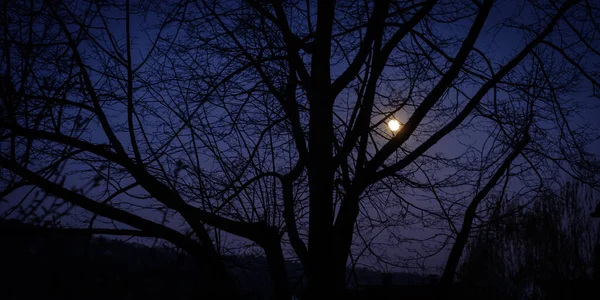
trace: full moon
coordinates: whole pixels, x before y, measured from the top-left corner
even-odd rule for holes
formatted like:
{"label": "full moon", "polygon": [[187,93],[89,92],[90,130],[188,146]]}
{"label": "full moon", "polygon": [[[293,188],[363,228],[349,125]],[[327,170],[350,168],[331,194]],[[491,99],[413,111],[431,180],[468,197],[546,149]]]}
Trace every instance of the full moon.
{"label": "full moon", "polygon": [[388,123],[390,130],[395,131],[399,130],[401,125],[400,124],[397,120],[390,120]]}

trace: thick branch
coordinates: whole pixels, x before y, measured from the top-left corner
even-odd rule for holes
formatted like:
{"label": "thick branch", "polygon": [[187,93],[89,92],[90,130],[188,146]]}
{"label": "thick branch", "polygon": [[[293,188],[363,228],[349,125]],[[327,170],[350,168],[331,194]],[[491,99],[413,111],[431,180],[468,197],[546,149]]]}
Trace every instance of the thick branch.
{"label": "thick branch", "polygon": [[487,0],[482,4],[478,14],[454,61],[448,70],[415,111],[407,123],[403,126],[402,130],[387,143],[382,148],[365,167],[367,174],[374,173],[385,160],[405,142],[409,138],[419,125],[426,115],[448,88],[458,75],[471,51],[486,21],[493,4],[493,0]]}
{"label": "thick branch", "polygon": [[473,221],[476,216],[476,211],[480,203],[495,186],[513,162],[521,153],[531,139],[529,134],[525,132],[523,139],[518,143],[512,153],[505,159],[500,167],[496,171],[492,177],[482,190],[477,193],[467,208],[465,214],[461,229],[457,236],[448,258],[441,280],[442,286],[447,287],[451,285],[454,279],[455,272],[463,252],[468,240],[469,235],[471,231]]}
{"label": "thick branch", "polygon": [[[477,106],[484,96],[526,57],[538,44],[542,42],[545,37],[550,33],[558,21],[575,2],[571,1],[564,4],[559,11],[541,33],[532,41],[528,44],[510,61],[479,89],[456,118],[434,134],[431,137],[400,161],[390,166],[385,168],[378,172],[369,176],[366,184],[375,182],[393,174],[407,166],[423,154],[445,136],[451,132],[463,122]],[[375,157],[370,164],[374,164]]]}
{"label": "thick branch", "polygon": [[374,41],[383,34],[384,23],[390,4],[390,0],[384,0],[380,1],[375,1],[373,11],[368,21],[367,27],[364,39],[361,43],[358,52],[351,63],[345,71],[336,79],[332,85],[333,94],[336,95],[344,89],[358,74],[368,55],[372,48]]}
{"label": "thick branch", "polygon": [[203,247],[176,231],[165,226],[150,221],[138,216],[113,207],[108,205],[102,204],[77,193],[61,186],[21,166],[15,162],[4,157],[0,156],[0,166],[18,175],[24,179],[35,184],[38,187],[49,193],[66,201],[89,211],[96,213],[101,216],[109,218],[123,223],[138,229],[149,234],[163,238],[191,253],[196,253]]}
{"label": "thick branch", "polygon": [[[360,111],[357,118],[356,124],[348,133],[344,139],[343,147],[337,158],[337,162],[345,159],[355,146],[357,139],[368,131],[377,87],[377,83],[391,52],[406,35],[420,22],[425,18],[437,2],[437,0],[430,0],[407,22],[397,31],[394,34],[381,50],[375,49],[378,51],[374,54],[373,65],[368,81],[363,102],[360,107]],[[338,83],[338,79],[334,84]],[[380,35],[378,38],[381,39]]]}
{"label": "thick branch", "polygon": [[4,225],[0,226],[0,234],[11,235],[47,235],[51,234],[71,236],[107,235],[122,236],[150,237],[163,238],[163,237],[153,232],[147,232],[139,230],[123,229],[95,228],[90,229],[86,228],[49,228],[31,225],[28,224],[16,226],[11,226],[9,223],[8,227]]}

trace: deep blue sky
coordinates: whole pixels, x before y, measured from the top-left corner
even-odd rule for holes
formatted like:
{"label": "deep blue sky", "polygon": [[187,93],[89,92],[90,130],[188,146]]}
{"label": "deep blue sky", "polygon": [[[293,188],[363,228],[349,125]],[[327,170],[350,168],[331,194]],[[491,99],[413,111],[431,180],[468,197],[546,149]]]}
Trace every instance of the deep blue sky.
{"label": "deep blue sky", "polygon": [[[514,30],[506,30],[493,35],[491,25],[510,15],[520,14],[522,20],[528,17],[527,13],[515,11],[514,6],[515,1],[506,1],[500,3],[493,11],[487,23],[487,30],[482,33],[477,45],[492,56],[497,63],[504,62],[516,52],[523,44],[523,37]],[[433,148],[430,153],[441,151],[447,155],[462,152],[461,146],[451,137],[444,139]],[[139,62],[151,47],[149,41],[144,34],[137,34],[135,41],[136,51],[133,52],[134,62]],[[600,126],[600,109],[584,111],[580,120],[576,120],[575,124],[590,123],[597,133]],[[593,105],[600,105],[598,99],[588,98],[592,92],[591,85],[585,84],[578,95],[572,96],[582,99]],[[26,193],[26,189],[20,189],[8,197],[9,203],[3,203],[0,212],[5,211],[8,207],[22,199]],[[147,20],[137,17],[133,20],[133,30],[136,31],[157,21],[150,16]],[[113,22],[110,26],[110,32],[116,36],[124,36],[124,23]],[[464,36],[466,31],[456,27],[449,27],[445,29],[438,27],[439,30],[446,30],[443,34]],[[434,233],[430,230],[417,230],[411,227],[404,233],[422,237]],[[148,210],[140,210],[139,214],[155,220],[161,220],[164,215]],[[437,266],[445,260],[446,253],[442,252],[441,254],[429,260],[428,265]],[[406,249],[389,249],[390,256],[403,255],[407,254]],[[600,156],[600,142],[595,142],[588,150]],[[396,113],[396,118],[404,122],[408,119],[408,115],[406,111]],[[477,132],[469,138],[473,141],[482,141],[486,136]],[[93,139],[99,141],[106,140],[99,129]],[[72,178],[66,185],[78,185],[82,182]],[[179,220],[169,219],[175,227],[179,226]],[[135,202],[140,200],[123,198],[120,200]],[[124,145],[128,146],[127,136],[123,135]],[[416,195],[412,201],[421,201]],[[77,224],[77,220],[71,224]],[[333,70],[334,75],[337,70]],[[476,90],[467,91],[473,92]]]}

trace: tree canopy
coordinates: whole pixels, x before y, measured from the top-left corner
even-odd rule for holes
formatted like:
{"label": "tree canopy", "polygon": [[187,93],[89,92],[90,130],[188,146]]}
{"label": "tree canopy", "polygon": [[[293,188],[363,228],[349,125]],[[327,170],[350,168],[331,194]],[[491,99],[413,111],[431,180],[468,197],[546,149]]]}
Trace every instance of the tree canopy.
{"label": "tree canopy", "polygon": [[[291,297],[284,261],[297,260],[304,266],[309,297],[339,296],[354,265],[375,264],[391,267],[414,266],[445,249],[450,250],[440,283],[450,286],[470,235],[493,217],[491,207],[532,200],[567,177],[593,187],[600,181],[600,162],[591,147],[599,135],[590,118],[598,104],[600,7],[592,1],[552,0],[296,1],[255,0],[205,1],[6,1],[2,3],[0,146],[0,185],[2,196],[21,195],[24,201],[12,201],[9,213],[56,223],[69,215],[93,233],[102,219],[118,223],[101,232],[162,238],[201,260],[203,278],[212,283],[214,295],[239,296],[220,258],[224,253],[257,246],[266,256],[275,292],[280,299]],[[400,129],[393,131],[386,125],[391,120],[399,121]]]}

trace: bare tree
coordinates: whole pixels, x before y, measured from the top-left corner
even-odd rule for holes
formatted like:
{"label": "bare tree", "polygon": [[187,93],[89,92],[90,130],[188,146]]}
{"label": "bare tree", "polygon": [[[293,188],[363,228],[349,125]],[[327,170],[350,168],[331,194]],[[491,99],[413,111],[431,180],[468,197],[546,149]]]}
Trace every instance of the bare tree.
{"label": "bare tree", "polygon": [[[422,247],[416,258],[422,260],[453,243],[441,283],[450,285],[469,237],[491,200],[531,196],[564,172],[590,185],[598,181],[598,161],[587,148],[597,137],[577,117],[591,106],[589,93],[598,87],[598,7],[590,1],[516,1],[514,7],[497,1],[189,1],[122,3],[107,1],[4,1],[2,15],[2,100],[0,172],[5,195],[29,187],[76,208],[70,212],[93,227],[96,219],[116,221],[115,233],[160,237],[199,258],[206,280],[213,282],[215,296],[238,297],[220,256],[232,249],[225,236],[240,236],[242,244],[258,246],[266,255],[277,298],[291,297],[284,261],[295,258],[305,267],[309,298],[338,297],[345,287],[348,267],[374,259],[389,265],[404,265],[390,253],[415,242]],[[401,130],[391,131],[385,124],[393,118],[401,122]],[[33,209],[24,201],[15,205],[30,215]],[[427,229],[427,236],[413,234]],[[182,234],[188,228],[194,235]]]}
{"label": "bare tree", "polygon": [[489,222],[476,233],[476,237],[469,244],[470,251],[461,268],[461,281],[470,283],[487,281],[493,284],[500,284],[498,291],[508,292],[509,298],[551,298],[552,288],[549,284],[555,284],[568,280],[589,279],[590,271],[594,264],[595,249],[600,241],[599,224],[590,218],[590,213],[598,200],[598,192],[577,183],[567,182],[558,189],[545,191],[532,201],[525,203],[516,200],[509,205],[500,206],[492,217],[495,221]]}

